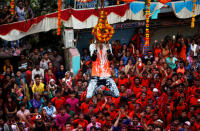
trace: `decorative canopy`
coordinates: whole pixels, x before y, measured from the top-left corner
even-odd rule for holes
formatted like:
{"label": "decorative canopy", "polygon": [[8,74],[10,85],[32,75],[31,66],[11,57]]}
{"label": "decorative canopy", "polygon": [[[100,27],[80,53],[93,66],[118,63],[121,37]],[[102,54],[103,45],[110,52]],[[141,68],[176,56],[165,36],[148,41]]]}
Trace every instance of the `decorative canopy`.
{"label": "decorative canopy", "polygon": [[[57,19],[58,13],[56,12],[54,13],[53,13],[37,17],[31,20],[17,22],[9,24],[0,25],[0,38],[10,41],[17,40],[27,35],[28,35],[40,32],[44,32],[48,31],[52,29],[57,29]],[[64,27],[69,27],[74,29],[78,29],[93,28],[96,24],[98,22],[98,18],[99,14],[97,10],[93,9],[66,9],[61,11],[61,20],[63,23]],[[144,2],[138,2],[134,2],[115,6],[105,7],[105,11],[107,12],[107,17],[108,23],[113,24],[126,21],[127,20],[145,20],[145,17],[143,9],[144,9]],[[200,0],[196,0],[196,7],[194,13],[193,12],[193,1],[191,0],[183,2],[185,1],[170,2],[166,4],[167,5],[172,8],[174,13],[176,17],[181,19],[192,18],[193,14],[196,16],[200,14]],[[150,9],[150,16],[152,16],[155,12],[165,6],[163,4],[159,2],[151,2]]]}

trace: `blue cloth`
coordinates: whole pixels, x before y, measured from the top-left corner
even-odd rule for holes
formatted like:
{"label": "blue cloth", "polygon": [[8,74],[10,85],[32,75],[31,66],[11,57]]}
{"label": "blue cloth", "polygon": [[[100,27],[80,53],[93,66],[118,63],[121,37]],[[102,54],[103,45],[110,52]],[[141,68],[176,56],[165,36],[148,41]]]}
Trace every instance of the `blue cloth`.
{"label": "blue cloth", "polygon": [[[186,1],[170,2],[165,4],[169,6],[172,8],[172,5],[174,5],[175,13],[179,13],[183,8],[185,8],[189,11],[192,12],[193,8],[193,0],[189,0],[191,1]],[[136,14],[142,10],[148,8],[146,7],[145,6],[145,2],[139,2],[138,1],[130,3],[130,8],[133,13]],[[159,2],[153,2],[155,3],[151,3],[150,8],[150,13],[154,12],[154,11],[156,7]],[[196,4],[200,4],[200,0],[197,0],[196,3]],[[159,12],[155,11],[156,14]]]}
{"label": "blue cloth", "polygon": [[18,21],[22,21],[26,19],[26,13],[24,7],[22,10],[17,6],[16,5],[15,10],[16,12],[18,17]]}
{"label": "blue cloth", "polygon": [[[145,3],[143,2],[134,2],[130,3],[130,8],[133,13],[136,14],[145,8]],[[152,13],[155,9],[158,3],[151,3],[150,8],[150,13]]]}
{"label": "blue cloth", "polygon": [[64,78],[65,76],[65,72],[67,71],[63,71],[59,70],[57,73],[57,78],[60,79]]}
{"label": "blue cloth", "polygon": [[82,56],[81,59],[82,60],[88,61],[91,60],[90,56],[88,55],[86,56]]}
{"label": "blue cloth", "polygon": [[158,14],[160,13],[160,9],[158,9],[158,11],[157,9],[151,17],[153,19],[158,19]]}
{"label": "blue cloth", "polygon": [[130,8],[133,13],[136,14],[142,10],[144,9],[144,2],[134,2],[130,3]]}
{"label": "blue cloth", "polygon": [[119,73],[118,67],[115,67],[114,69],[115,73],[115,77],[118,77],[118,73]]}
{"label": "blue cloth", "polygon": [[44,106],[46,107],[42,108],[46,110],[47,115],[52,116],[56,110],[57,109],[53,106],[52,106],[49,108],[48,106]]}
{"label": "blue cloth", "polygon": [[73,56],[72,59],[72,65],[74,74],[77,75],[80,68],[80,64],[76,64],[79,63],[80,63],[80,56]]}
{"label": "blue cloth", "polygon": [[121,129],[118,125],[118,127],[114,127],[113,125],[112,130],[113,131],[121,131]]}
{"label": "blue cloth", "polygon": [[124,65],[126,65],[128,61],[129,58],[125,56],[124,56],[120,59],[123,61]]}
{"label": "blue cloth", "polygon": [[25,81],[22,76],[20,78],[16,77],[15,78],[16,83],[21,89],[22,87],[22,86],[20,82],[22,79],[24,83]]}
{"label": "blue cloth", "polygon": [[44,102],[42,98],[38,101],[35,99],[30,100],[29,103],[29,107],[32,108],[37,108],[39,111],[40,113],[42,106],[43,108],[43,104]]}
{"label": "blue cloth", "polygon": [[[191,0],[189,1],[185,1],[175,2],[174,5],[175,9],[175,13],[178,13],[184,8],[188,9],[191,13],[193,9],[193,1]],[[172,9],[172,3],[174,2],[170,2],[165,5],[167,5],[171,7]],[[196,4],[200,4],[200,0],[197,0],[196,3]]]}

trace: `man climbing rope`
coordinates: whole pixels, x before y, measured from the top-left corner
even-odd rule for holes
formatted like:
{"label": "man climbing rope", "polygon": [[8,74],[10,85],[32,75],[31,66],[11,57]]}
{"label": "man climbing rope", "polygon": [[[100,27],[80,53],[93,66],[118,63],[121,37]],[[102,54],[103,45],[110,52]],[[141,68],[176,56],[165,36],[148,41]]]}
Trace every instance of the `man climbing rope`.
{"label": "man climbing rope", "polygon": [[108,90],[104,90],[101,92],[105,95],[116,97],[119,97],[119,92],[117,87],[114,81],[111,77],[111,74],[109,61],[111,61],[113,57],[111,44],[104,44],[99,42],[96,44],[91,44],[90,47],[90,53],[92,61],[92,77],[90,81],[89,85],[87,89],[87,93],[86,98],[92,98],[92,97],[99,89],[99,87],[103,85],[110,89]]}

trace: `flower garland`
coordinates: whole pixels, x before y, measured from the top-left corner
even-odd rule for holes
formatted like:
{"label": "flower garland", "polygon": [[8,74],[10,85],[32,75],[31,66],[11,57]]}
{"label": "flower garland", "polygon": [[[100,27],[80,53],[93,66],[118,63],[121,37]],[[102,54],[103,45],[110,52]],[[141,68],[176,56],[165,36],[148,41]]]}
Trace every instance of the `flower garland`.
{"label": "flower garland", "polygon": [[10,11],[11,15],[14,15],[15,10],[14,9],[14,3],[15,5],[14,0],[11,0],[10,5],[11,9],[10,7]]}
{"label": "flower garland", "polygon": [[75,1],[84,3],[92,1],[93,0],[77,0]]}
{"label": "flower garland", "polygon": [[159,0],[157,1],[163,4],[165,4],[172,1],[170,0]]}
{"label": "flower garland", "polygon": [[97,25],[93,28],[92,33],[96,38],[98,40],[101,42],[108,42],[112,37],[114,33],[114,28],[108,23],[107,18],[107,14],[103,9],[102,11],[101,9],[100,14]]}
{"label": "flower garland", "polygon": [[148,0],[147,3],[146,17],[146,34],[145,45],[148,46],[149,46],[149,24],[150,10],[150,4],[151,0]]}
{"label": "flower garland", "polygon": [[127,3],[132,2],[136,0],[134,0],[122,0],[120,1],[129,2]]}
{"label": "flower garland", "polygon": [[117,0],[117,5],[119,5],[119,0]]}
{"label": "flower garland", "polygon": [[193,9],[192,14],[193,12],[191,24],[191,28],[194,28],[195,24],[195,14],[196,4],[196,0],[193,0]]}
{"label": "flower garland", "polygon": [[58,20],[57,24],[58,26],[57,31],[57,35],[60,35],[61,33],[61,0],[58,0]]}

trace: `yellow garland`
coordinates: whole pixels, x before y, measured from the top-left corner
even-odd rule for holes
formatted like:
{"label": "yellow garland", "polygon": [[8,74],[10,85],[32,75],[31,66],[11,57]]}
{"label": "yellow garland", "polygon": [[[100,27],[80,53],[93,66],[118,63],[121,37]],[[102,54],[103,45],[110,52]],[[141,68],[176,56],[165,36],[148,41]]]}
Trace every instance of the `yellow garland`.
{"label": "yellow garland", "polygon": [[195,14],[196,4],[196,0],[193,0],[193,9],[192,14],[193,12],[191,24],[191,28],[194,28],[195,24]]}
{"label": "yellow garland", "polygon": [[10,9],[11,15],[14,15],[15,10],[14,9],[14,0],[11,0],[10,5],[11,8]]}
{"label": "yellow garland", "polygon": [[61,0],[58,0],[58,19],[57,24],[58,26],[57,31],[57,35],[60,35],[61,33]]}
{"label": "yellow garland", "polygon": [[93,28],[92,33],[96,38],[98,40],[102,42],[108,42],[112,37],[114,33],[114,28],[108,23],[107,18],[107,14],[103,9],[102,11],[101,9],[100,14],[97,25]]}
{"label": "yellow garland", "polygon": [[149,46],[150,41],[149,40],[149,24],[150,10],[150,4],[151,0],[148,0],[146,14],[146,29],[145,33],[146,31],[145,38],[145,45],[148,46]]}

